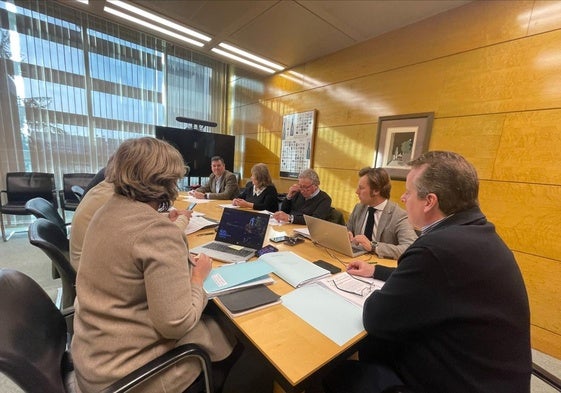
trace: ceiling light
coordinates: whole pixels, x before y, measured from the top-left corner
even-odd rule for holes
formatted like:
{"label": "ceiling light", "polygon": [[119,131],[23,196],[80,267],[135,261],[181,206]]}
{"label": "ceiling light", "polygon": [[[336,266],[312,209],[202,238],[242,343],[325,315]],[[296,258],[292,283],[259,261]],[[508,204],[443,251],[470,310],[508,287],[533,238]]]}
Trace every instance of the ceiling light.
{"label": "ceiling light", "polygon": [[270,68],[261,65],[231,53],[222,50],[218,48],[212,48],[211,51],[221,55],[238,61],[253,67],[264,71],[272,74],[276,72],[276,71]]}
{"label": "ceiling light", "polygon": [[195,40],[185,36],[145,21],[124,13],[113,8],[105,6],[104,11],[129,21],[159,32],[170,36],[198,47],[203,47],[204,43]]}
{"label": "ceiling light", "polygon": [[165,26],[173,29],[206,42],[210,41],[211,37],[205,35],[169,20],[161,17],[153,13],[149,12],[125,2],[118,0],[107,0],[108,3],[126,10],[142,17],[156,22]]}
{"label": "ceiling light", "polygon": [[281,71],[285,69],[285,67],[260,57],[241,49],[228,44],[221,42],[219,46],[229,51],[240,55],[262,64],[266,66],[271,67],[277,70]]}

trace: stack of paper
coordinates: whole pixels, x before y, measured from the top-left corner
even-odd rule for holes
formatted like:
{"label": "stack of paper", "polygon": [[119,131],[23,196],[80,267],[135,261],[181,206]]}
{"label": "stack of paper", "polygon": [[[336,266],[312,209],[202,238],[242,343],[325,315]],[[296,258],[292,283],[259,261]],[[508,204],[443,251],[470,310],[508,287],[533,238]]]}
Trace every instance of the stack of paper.
{"label": "stack of paper", "polygon": [[216,226],[219,224],[215,220],[208,219],[202,216],[193,214],[189,221],[189,223],[184,232],[187,235],[191,234],[201,229]]}
{"label": "stack of paper", "polygon": [[316,265],[305,259],[290,251],[279,251],[281,252],[270,253],[262,255],[259,259],[259,261],[263,261],[270,265],[274,269],[273,272],[289,284],[296,288],[321,278],[332,275],[329,271]]}
{"label": "stack of paper", "polygon": [[262,284],[269,284],[275,281],[268,275],[274,270],[271,266],[263,262],[256,261],[250,262],[227,265],[212,269],[209,275],[204,282],[203,286],[210,299],[211,298],[227,293],[231,293],[240,289]]}

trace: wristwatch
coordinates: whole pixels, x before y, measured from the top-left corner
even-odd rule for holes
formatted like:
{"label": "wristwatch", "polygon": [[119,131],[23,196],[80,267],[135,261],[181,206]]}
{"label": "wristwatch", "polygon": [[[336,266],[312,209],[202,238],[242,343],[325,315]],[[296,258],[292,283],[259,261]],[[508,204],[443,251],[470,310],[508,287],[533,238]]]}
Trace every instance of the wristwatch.
{"label": "wristwatch", "polygon": [[378,242],[374,240],[372,240],[370,244],[371,244],[371,252],[375,252],[376,247],[377,247]]}

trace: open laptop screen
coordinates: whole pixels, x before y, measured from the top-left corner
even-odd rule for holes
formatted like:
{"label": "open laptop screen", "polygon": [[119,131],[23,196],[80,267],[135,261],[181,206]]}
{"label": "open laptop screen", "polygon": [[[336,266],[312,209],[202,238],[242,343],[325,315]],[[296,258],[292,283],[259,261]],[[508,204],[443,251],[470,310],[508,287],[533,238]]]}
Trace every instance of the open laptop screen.
{"label": "open laptop screen", "polygon": [[268,227],[269,215],[252,211],[234,208],[225,208],[220,221],[215,239],[217,241],[228,243],[254,249],[258,249],[262,247]]}

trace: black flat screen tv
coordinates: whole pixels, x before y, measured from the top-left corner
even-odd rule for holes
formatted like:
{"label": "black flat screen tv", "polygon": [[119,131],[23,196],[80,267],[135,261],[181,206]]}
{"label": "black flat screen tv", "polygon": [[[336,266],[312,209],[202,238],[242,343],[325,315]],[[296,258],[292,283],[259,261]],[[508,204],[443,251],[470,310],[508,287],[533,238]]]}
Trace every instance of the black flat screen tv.
{"label": "black flat screen tv", "polygon": [[155,134],[156,138],[164,140],[176,147],[183,157],[184,161],[190,168],[189,177],[207,177],[211,172],[211,157],[218,155],[224,158],[226,169],[233,171],[235,145],[235,136],[198,131],[190,129],[184,129],[161,126],[155,126]]}

